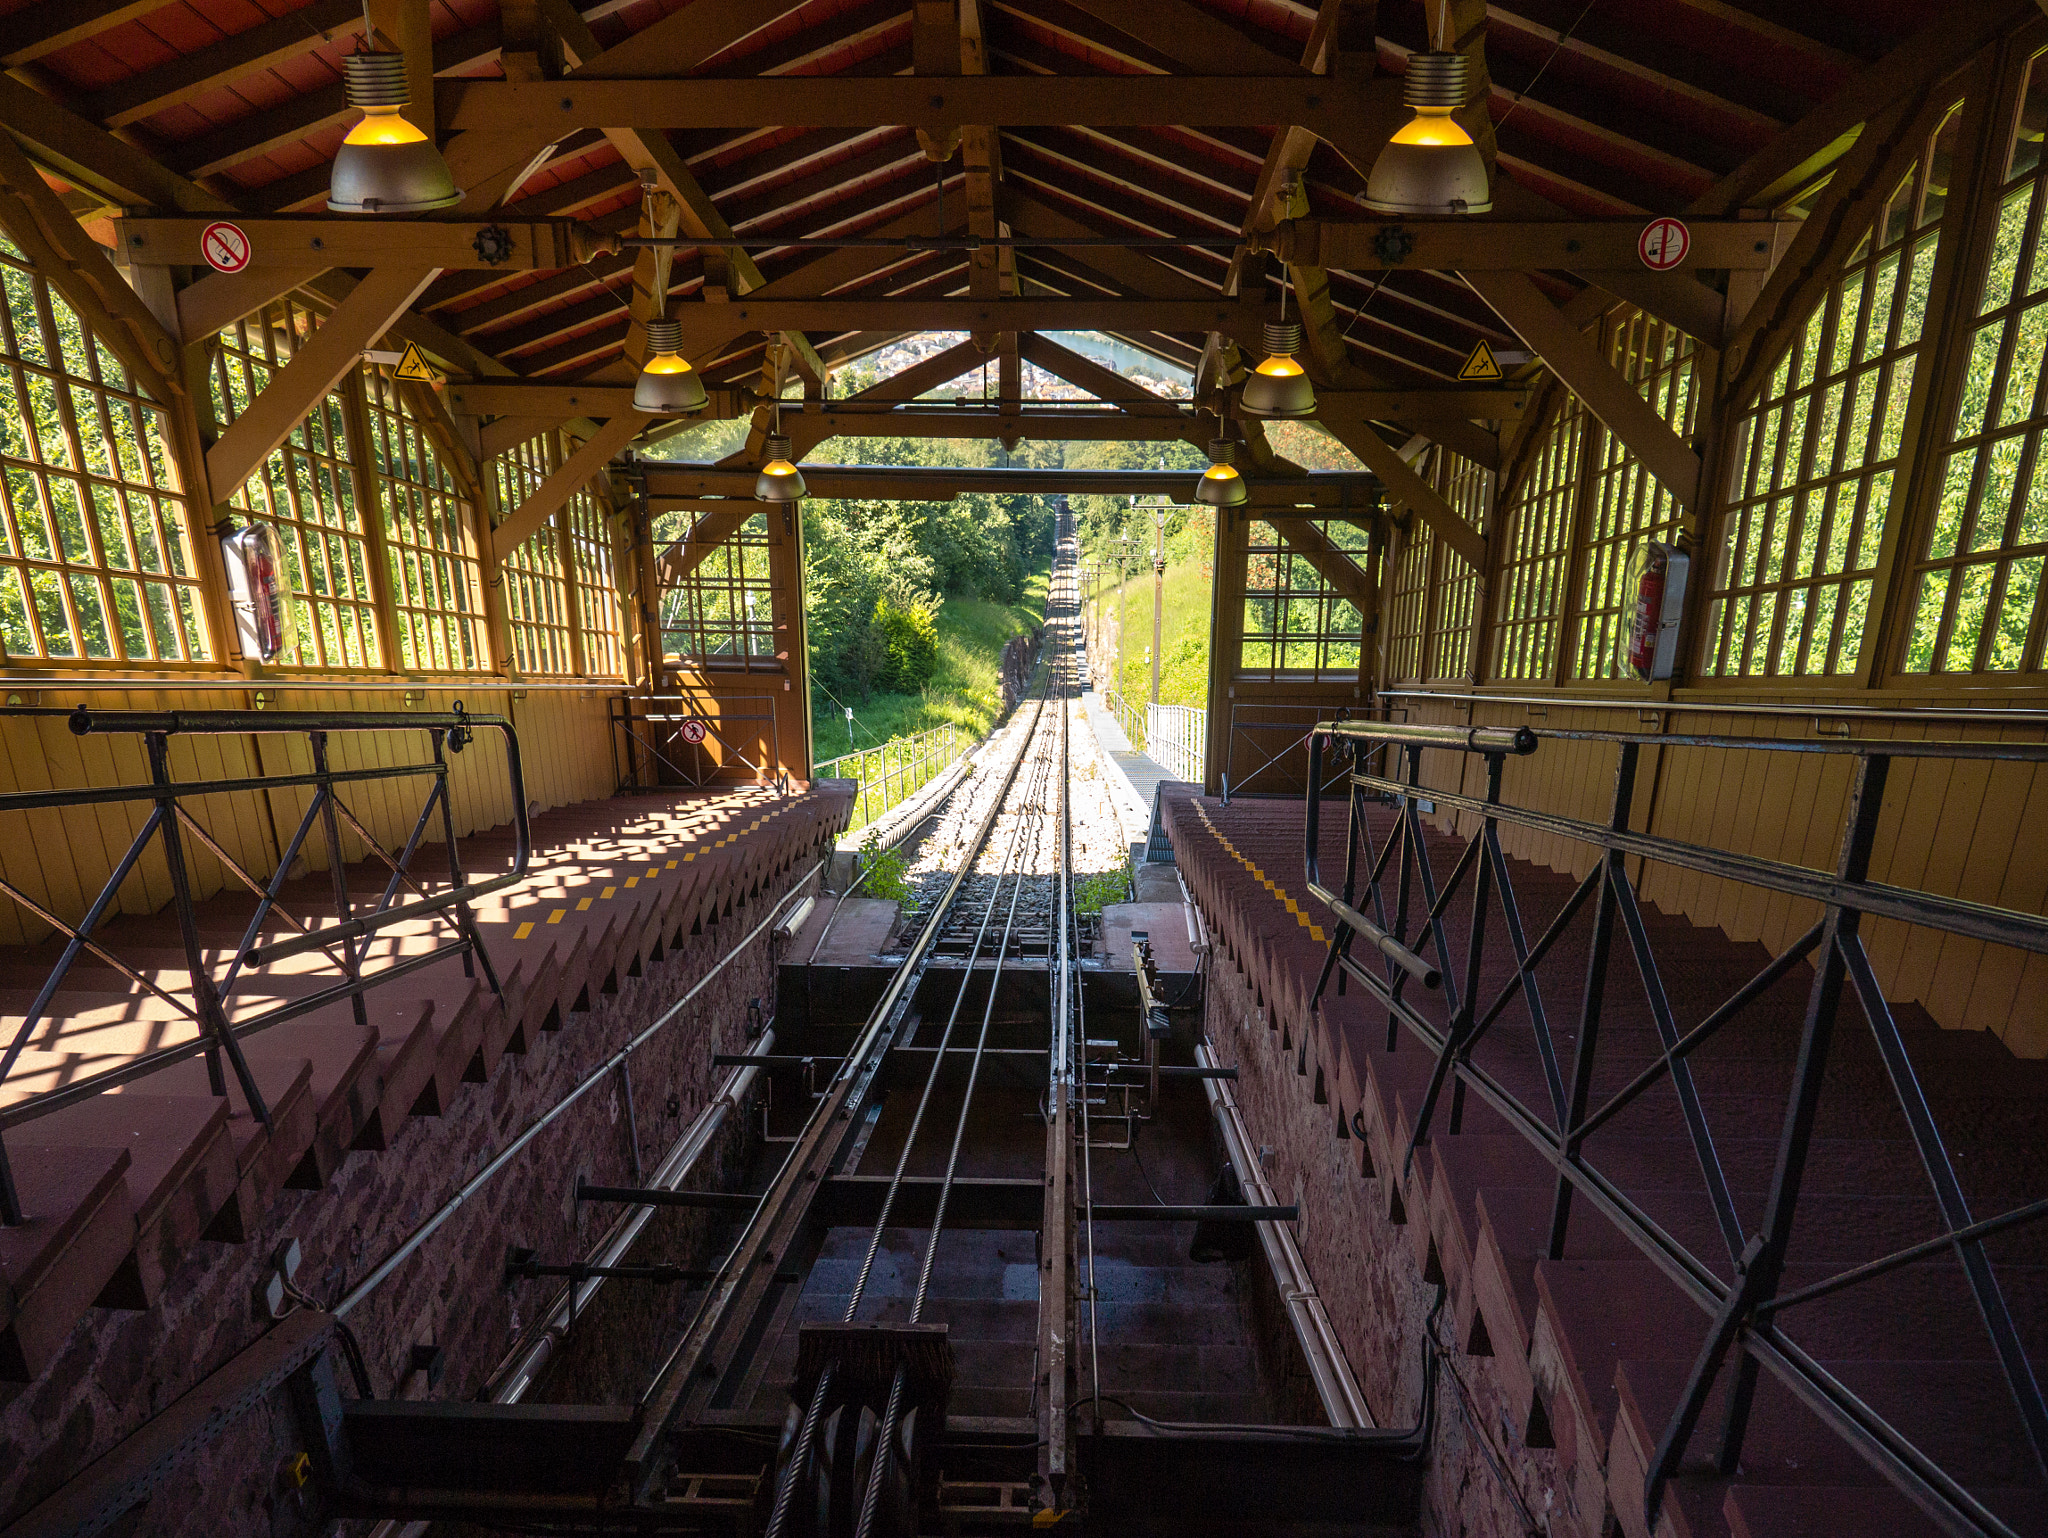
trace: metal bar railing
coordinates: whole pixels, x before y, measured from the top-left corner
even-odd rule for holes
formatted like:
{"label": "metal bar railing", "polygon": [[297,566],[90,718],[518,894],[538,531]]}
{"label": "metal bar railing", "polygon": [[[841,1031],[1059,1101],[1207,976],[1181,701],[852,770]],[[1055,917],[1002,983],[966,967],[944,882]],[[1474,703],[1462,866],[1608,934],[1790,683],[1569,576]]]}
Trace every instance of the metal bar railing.
{"label": "metal bar railing", "polygon": [[[494,993],[500,988],[468,903],[524,879],[530,860],[531,838],[519,745],[509,719],[467,713],[459,702],[447,713],[219,711],[141,712],[12,708],[0,715],[64,717],[74,735],[140,734],[151,771],[149,784],[0,794],[0,814],[74,806],[151,802],[150,813],[76,926],[9,883],[0,880],[0,893],[68,937],[23,1019],[0,1049],[0,1084],[14,1070],[79,956],[87,951],[177,1010],[199,1034],[0,1109],[0,1224],[17,1227],[26,1219],[5,1151],[4,1131],[202,1053],[213,1094],[226,1095],[230,1072],[251,1116],[269,1127],[270,1111],[240,1048],[242,1040],[275,1024],[347,999],[358,1023],[368,1019],[363,993],[447,956],[459,955],[469,976],[480,960]],[[515,834],[513,866],[505,873],[475,881],[463,873],[449,797],[447,753],[465,751],[479,727],[498,731],[504,743]],[[160,843],[186,965],[190,1004],[118,957],[94,936],[150,844]],[[296,789],[314,792],[268,883],[261,882],[206,829],[187,802],[190,798]],[[313,772],[188,782],[171,777],[168,747],[175,736],[305,734]],[[201,941],[197,903],[184,841],[190,833],[258,903],[219,976]],[[341,981],[232,1020],[228,1010],[249,966],[312,951],[326,952]],[[433,781],[401,853],[393,855],[341,797],[342,786],[421,777]],[[426,731],[432,746],[432,761],[358,770],[331,769],[326,752],[332,733]],[[322,827],[335,911],[317,927],[285,907],[280,896],[314,826]],[[434,917],[455,929],[451,943],[366,970],[371,937],[391,926]],[[350,896],[341,830],[344,821],[363,846],[393,871],[381,897],[365,905]],[[437,811],[448,857],[447,887],[430,894],[408,868]],[[272,944],[257,944],[264,925],[280,919],[297,932]],[[417,901],[393,904],[401,884],[420,894]]]}
{"label": "metal bar railing", "polygon": [[1181,782],[1202,783],[1206,735],[1207,711],[1201,708],[1148,703],[1145,709],[1147,755]]}
{"label": "metal bar railing", "polygon": [[849,832],[868,825],[913,795],[955,762],[972,743],[958,726],[950,723],[906,737],[899,737],[866,749],[858,749],[818,763],[814,772],[818,777],[854,778],[860,784]]}
{"label": "metal bar railing", "polygon": [[[1931,1456],[1794,1343],[1782,1312],[1938,1253],[1955,1257],[1973,1314],[1984,1326],[2037,1469],[2048,1475],[2048,1404],[1984,1240],[2048,1214],[2048,1203],[2024,1193],[2014,1210],[1984,1219],[1972,1213],[1936,1113],[1859,932],[1868,915],[2048,955],[2048,918],[1872,881],[1869,877],[1892,758],[1992,759],[2048,763],[2048,744],[1781,740],[1348,721],[1318,723],[1310,744],[1310,786],[1323,787],[1326,755],[1342,755],[1349,821],[1341,890],[1325,884],[1319,869],[1321,794],[1306,797],[1305,858],[1309,888],[1337,917],[1311,1007],[1348,978],[1388,1013],[1389,1043],[1403,1026],[1436,1056],[1406,1153],[1410,1163],[1440,1120],[1458,1133],[1467,1094],[1477,1094],[1557,1170],[1546,1256],[1564,1257],[1574,1202],[1584,1201],[1610,1220],[1710,1318],[1708,1334],[1646,1474],[1647,1514],[1652,1526],[1720,1377],[1729,1375],[1716,1461],[1725,1473],[1740,1459],[1759,1369],[1766,1369],[1950,1533],[2012,1538],[2013,1529]],[[1850,991],[1872,1037],[1945,1230],[1937,1238],[1840,1268],[1838,1275],[1781,1291],[1843,997]],[[1630,830],[1639,762],[1644,748],[1840,754],[1858,761],[1832,873]],[[1626,856],[1809,900],[1821,920],[1680,1034]],[[1813,969],[1761,1223],[1745,1232],[1690,1057],[1809,958]],[[1656,1084],[1669,1083],[1725,1259],[1702,1258],[1649,1217],[1593,1157],[1587,1140]],[[1614,743],[1617,753],[1609,818],[1598,824],[1514,805],[1501,798],[1504,761],[1556,741]],[[1525,943],[1500,824],[1571,840],[1596,851],[1596,862],[1533,947]],[[1596,1108],[1593,1092],[1616,922],[1638,973],[1660,1054]],[[1538,968],[1589,897],[1596,898],[1568,1070],[1545,1009]],[[1518,999],[1544,1092],[1530,1104],[1475,1054],[1497,1020]],[[1476,823],[1448,879],[1439,888],[1417,806],[1423,798]],[[1422,784],[1424,752],[1471,754],[1485,765],[1484,795]],[[1504,919],[1515,969],[1490,1002],[1481,999],[1492,912]],[[1440,969],[1445,985],[1441,1020],[1426,1017],[1406,985]],[[1462,891],[1468,896],[1463,979],[1454,979],[1448,909]],[[1394,824],[1377,835],[1367,806],[1392,807]]]}

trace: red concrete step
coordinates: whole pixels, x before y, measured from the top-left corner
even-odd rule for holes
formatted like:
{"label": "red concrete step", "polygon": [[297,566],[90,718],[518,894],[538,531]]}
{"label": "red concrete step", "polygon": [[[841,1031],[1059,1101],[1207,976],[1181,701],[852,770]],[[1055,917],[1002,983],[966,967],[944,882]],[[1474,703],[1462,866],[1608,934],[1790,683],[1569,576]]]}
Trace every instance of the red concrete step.
{"label": "red concrete step", "polygon": [[[1887,1538],[1937,1538],[1944,1530],[1930,1517],[1898,1491],[1882,1486],[1777,1485],[1738,1483],[1728,1488],[1721,1511],[1731,1538],[1832,1538],[1841,1533],[1883,1534]],[[1978,1490],[1970,1492],[1993,1513],[2022,1533],[2048,1532],[2048,1500],[2034,1490]]]}
{"label": "red concrete step", "polygon": [[238,1174],[225,1099],[140,1094],[96,1096],[21,1125],[7,1136],[10,1155],[23,1148],[65,1151],[72,1158],[89,1157],[94,1150],[126,1149],[130,1159],[126,1179],[133,1201],[137,1233],[132,1252],[94,1300],[101,1306],[140,1309],[154,1301],[164,1280],[233,1194]]}
{"label": "red concrete step", "polygon": [[0,1227],[0,1381],[33,1382],[50,1365],[77,1321],[133,1256],[137,1233],[134,1206],[125,1177],[131,1159],[127,1148],[36,1146],[8,1140],[10,1166],[27,1221],[16,1227]]}
{"label": "red concrete step", "polygon": [[[237,1242],[256,1232],[267,1209],[312,1148],[319,1131],[319,1108],[312,1089],[314,1066],[308,1059],[248,1054],[249,1068],[273,1121],[268,1130],[250,1114],[235,1075],[222,1064],[227,1083],[228,1129],[235,1148],[237,1179],[229,1200],[216,1211],[205,1233],[206,1238]],[[196,1057],[107,1092],[111,1095],[172,1095],[216,1103],[203,1057]]]}
{"label": "red concrete step", "polygon": [[[1938,1361],[1890,1360],[1878,1362],[1822,1363],[1845,1387],[1901,1430],[1924,1452],[2024,1532],[2042,1532],[2048,1512],[2048,1490],[2028,1454],[2007,1385],[1994,1367]],[[1728,1375],[1717,1382],[1693,1450],[1667,1498],[1658,1531],[1679,1538],[1722,1533],[1731,1498],[1757,1512],[1793,1518],[1814,1511],[1810,1501],[1785,1495],[1790,1490],[1864,1489],[1889,1498],[1873,1504],[1880,1513],[1905,1505],[1881,1476],[1768,1372],[1761,1373],[1737,1473],[1721,1476],[1714,1467]],[[1608,1465],[1608,1490],[1619,1524],[1629,1538],[1649,1538],[1643,1507],[1647,1467],[1684,1386],[1689,1363],[1654,1359],[1620,1362],[1616,1370],[1618,1413]],[[1859,1529],[1836,1523],[1828,1532],[1894,1532],[1886,1527]],[[1776,1494],[1750,1500],[1753,1489]]]}

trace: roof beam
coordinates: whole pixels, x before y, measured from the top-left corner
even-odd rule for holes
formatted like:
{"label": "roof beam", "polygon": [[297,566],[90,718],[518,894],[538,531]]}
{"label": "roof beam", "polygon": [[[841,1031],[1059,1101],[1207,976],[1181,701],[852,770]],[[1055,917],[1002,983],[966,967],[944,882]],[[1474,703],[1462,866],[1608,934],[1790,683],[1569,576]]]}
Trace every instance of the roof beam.
{"label": "roof beam", "polygon": [[970,298],[759,300],[749,298],[729,303],[679,306],[687,350],[693,358],[712,357],[746,331],[816,330],[835,333],[874,329],[899,331],[989,331],[1133,329],[1178,332],[1218,331],[1243,338],[1256,338],[1270,307],[1233,301],[1171,301],[1146,299],[1028,298],[979,301]]}
{"label": "roof beam", "polygon": [[970,342],[961,342],[883,379],[849,398],[849,402],[868,403],[909,401],[982,366],[987,357]]}
{"label": "roof beam", "polygon": [[[632,384],[561,384],[523,380],[487,380],[472,382],[450,382],[445,391],[450,410],[478,416],[526,418],[551,417],[559,421],[578,417],[607,418],[632,411]],[[711,406],[695,420],[723,419],[738,415],[743,408],[737,392],[729,389],[710,390]]]}
{"label": "roof beam", "polygon": [[641,431],[660,420],[635,411],[609,419],[492,532],[492,565],[498,565],[560,509]]}
{"label": "roof beam", "polygon": [[[1297,218],[1280,224],[1258,243],[1288,262],[1348,270],[1509,271],[1571,270],[1599,283],[1605,269],[1641,271],[1638,241],[1648,221],[1640,219],[1578,220],[1499,219],[1481,216],[1443,220],[1377,219],[1334,221]],[[1767,270],[1775,239],[1797,227],[1798,221],[1719,219],[1686,222],[1692,241],[1679,270]]]}
{"label": "roof beam", "polygon": [[1325,413],[1322,419],[1326,428],[1380,479],[1388,498],[1405,505],[1426,521],[1442,540],[1477,570],[1484,569],[1487,542],[1485,536],[1468,522],[1402,458],[1400,454],[1363,418],[1338,411]]}
{"label": "roof beam", "polygon": [[36,269],[45,274],[148,393],[162,402],[185,392],[178,344],[117,271],[102,248],[90,239],[13,141],[0,134],[0,222]]}
{"label": "roof beam", "polygon": [[693,524],[684,538],[673,542],[657,553],[655,572],[658,583],[665,587],[680,585],[722,543],[736,533],[759,508],[759,503],[744,499],[732,507],[716,507],[704,512]]}
{"label": "roof beam", "polygon": [[34,157],[66,180],[115,206],[150,207],[195,213],[232,211],[232,204],[162,165],[147,152],[120,139],[11,76],[0,74],[0,125]]}
{"label": "roof beam", "polygon": [[[572,267],[588,260],[603,243],[595,231],[570,220],[377,220],[347,215],[237,217],[235,222],[250,238],[249,267],[287,269],[407,265],[445,270],[466,269],[504,273]],[[129,260],[167,265],[206,266],[201,240],[210,218],[146,216],[116,220],[116,237]],[[485,230],[502,231],[510,250],[487,257],[478,247]]]}
{"label": "roof beam", "polygon": [[1701,466],[1698,454],[1671,428],[1628,379],[1613,368],[1594,346],[1524,274],[1472,271],[1465,279],[1560,379],[1689,512],[1699,504]]}
{"label": "roof beam", "polygon": [[954,407],[932,405],[925,408],[862,412],[830,409],[795,413],[785,406],[782,419],[799,459],[811,454],[818,444],[832,438],[912,437],[938,439],[997,439],[1015,436],[1043,441],[1149,442],[1204,441],[1192,415],[1169,418],[1135,417],[1118,412]]}
{"label": "roof beam", "polygon": [[1033,331],[1020,335],[1019,350],[1023,359],[1104,401],[1118,405],[1125,414],[1160,417],[1181,415],[1179,406],[1111,370]]}
{"label": "roof beam", "polygon": [[432,278],[432,272],[397,268],[373,270],[338,304],[284,368],[274,373],[265,388],[227,427],[207,452],[206,468],[215,503],[227,501],[306,414],[352,368],[359,365],[363,350],[388,329]]}
{"label": "roof beam", "polygon": [[[1193,471],[1064,469],[1031,470],[960,467],[838,467],[806,466],[805,480],[812,496],[876,500],[944,501],[962,493],[1041,494],[1064,492],[1078,494],[1192,496]],[[1352,473],[1318,473],[1278,479],[1247,478],[1251,506],[1312,512],[1368,506],[1381,487],[1375,476]],[[669,503],[711,496],[753,497],[755,469],[641,461],[649,501],[660,511]]]}

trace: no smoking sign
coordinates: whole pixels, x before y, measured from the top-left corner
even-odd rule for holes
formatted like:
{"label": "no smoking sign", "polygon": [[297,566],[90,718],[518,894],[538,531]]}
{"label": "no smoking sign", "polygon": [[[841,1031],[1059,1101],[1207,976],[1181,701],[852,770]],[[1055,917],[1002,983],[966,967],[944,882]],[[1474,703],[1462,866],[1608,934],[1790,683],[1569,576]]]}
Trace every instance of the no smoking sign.
{"label": "no smoking sign", "polygon": [[251,258],[250,238],[238,225],[224,221],[215,221],[203,230],[200,241],[201,251],[208,264],[218,272],[232,275],[245,270]]}
{"label": "no smoking sign", "polygon": [[1673,270],[1683,263],[1689,251],[1691,239],[1688,227],[1679,219],[1666,216],[1655,219],[1645,226],[1638,240],[1638,253],[1643,264],[1651,270],[1660,272]]}

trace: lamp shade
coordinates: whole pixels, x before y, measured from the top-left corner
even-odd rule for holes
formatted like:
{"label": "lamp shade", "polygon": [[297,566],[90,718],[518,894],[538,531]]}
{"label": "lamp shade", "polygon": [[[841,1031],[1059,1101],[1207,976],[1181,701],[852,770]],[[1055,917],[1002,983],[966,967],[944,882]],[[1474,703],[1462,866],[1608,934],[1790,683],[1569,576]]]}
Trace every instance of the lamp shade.
{"label": "lamp shade", "polygon": [[1492,206],[1484,159],[1468,134],[1451,115],[1466,103],[1468,63],[1462,54],[1430,51],[1411,54],[1404,84],[1404,101],[1416,115],[1395,134],[1374,163],[1362,203],[1370,210],[1388,214],[1443,215],[1488,212]]}
{"label": "lamp shade", "polygon": [[1245,415],[1262,419],[1311,417],[1317,410],[1312,383],[1294,356],[1302,344],[1301,326],[1292,322],[1267,322],[1263,328],[1267,357],[1255,368],[1243,387],[1240,404]]}
{"label": "lamp shade", "polygon": [[1195,493],[1197,503],[1220,507],[1241,506],[1248,500],[1248,490],[1243,477],[1234,465],[1235,447],[1232,442],[1219,439],[1211,442],[1208,450],[1211,463],[1199,481]]}
{"label": "lamp shade", "polygon": [[791,460],[791,443],[787,436],[777,433],[769,436],[766,442],[767,460],[757,476],[756,497],[761,501],[773,503],[793,503],[802,499],[808,492],[801,472]]}
{"label": "lamp shade", "polygon": [[409,101],[403,55],[386,53],[357,53],[344,60],[346,99],[365,114],[340,144],[330,172],[329,211],[376,214],[427,212],[452,206],[462,197],[442,156],[429,137],[400,114]]}
{"label": "lamp shade", "polygon": [[651,319],[645,325],[647,358],[635,382],[633,403],[636,410],[659,415],[684,415],[704,409],[709,402],[701,377],[680,354],[682,327],[675,319]]}

